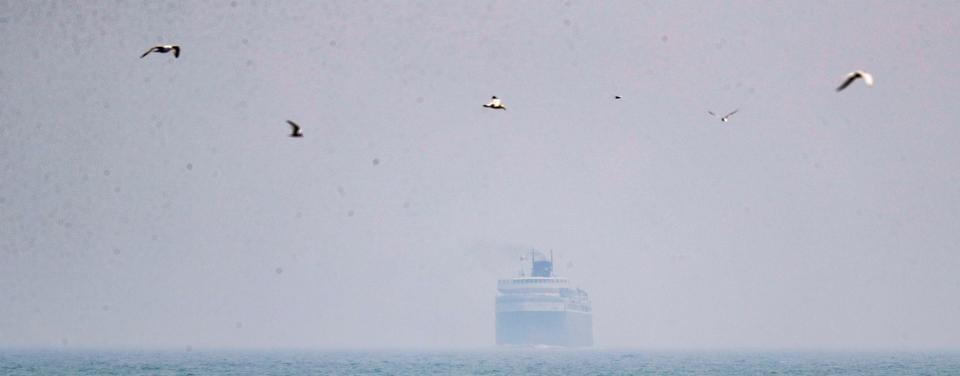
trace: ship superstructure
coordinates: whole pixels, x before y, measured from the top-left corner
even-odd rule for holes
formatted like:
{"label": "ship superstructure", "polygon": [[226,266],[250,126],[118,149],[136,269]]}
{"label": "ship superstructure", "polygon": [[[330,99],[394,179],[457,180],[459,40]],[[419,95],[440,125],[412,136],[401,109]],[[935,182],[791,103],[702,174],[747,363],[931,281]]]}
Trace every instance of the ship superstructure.
{"label": "ship superstructure", "polygon": [[496,299],[496,341],[498,345],[535,345],[576,347],[588,347],[593,345],[591,302],[586,292],[571,285],[568,278],[554,276],[552,251],[549,259],[535,251],[529,255],[531,265],[529,276],[522,270],[519,277],[498,280],[498,293]]}

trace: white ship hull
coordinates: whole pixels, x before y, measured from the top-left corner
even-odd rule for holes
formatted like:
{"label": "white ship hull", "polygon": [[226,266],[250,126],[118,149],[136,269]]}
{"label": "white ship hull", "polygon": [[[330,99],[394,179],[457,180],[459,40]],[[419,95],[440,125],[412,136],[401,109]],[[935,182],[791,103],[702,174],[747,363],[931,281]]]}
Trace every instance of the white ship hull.
{"label": "white ship hull", "polygon": [[496,344],[501,345],[582,347],[593,346],[592,313],[591,304],[586,292],[577,288],[571,287],[567,279],[553,276],[552,269],[552,261],[538,260],[532,255],[531,277],[521,276],[517,278],[500,280],[498,284],[498,294],[496,300]]}
{"label": "white ship hull", "polygon": [[560,346],[565,347],[589,347],[593,345],[592,326],[592,315],[587,313],[568,311],[513,311],[511,312],[497,312],[496,317],[496,341],[498,345]]}

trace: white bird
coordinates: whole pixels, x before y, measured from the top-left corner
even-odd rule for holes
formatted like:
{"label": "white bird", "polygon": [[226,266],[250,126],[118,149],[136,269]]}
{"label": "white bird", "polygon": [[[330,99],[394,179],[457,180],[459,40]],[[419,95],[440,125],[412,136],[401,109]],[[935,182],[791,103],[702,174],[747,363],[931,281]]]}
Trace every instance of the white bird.
{"label": "white bird", "polygon": [[874,82],[872,75],[862,70],[858,70],[848,74],[845,80],[836,90],[838,92],[843,90],[854,82],[858,78],[862,78],[867,86],[872,86]]}
{"label": "white bird", "polygon": [[159,53],[167,53],[173,50],[174,57],[178,59],[180,52],[180,46],[176,45],[159,45],[151,48],[143,54],[140,58],[143,58],[149,54],[154,52]]}
{"label": "white bird", "polygon": [[500,99],[495,96],[492,96],[490,101],[486,104],[482,106],[484,107],[494,109],[499,109],[506,110],[506,107],[502,105],[502,103]]}
{"label": "white bird", "polygon": [[[738,109],[735,109],[735,110],[719,118],[722,122],[726,122],[730,120],[729,118],[734,114],[738,112]],[[715,117],[718,117],[718,115],[711,111],[708,111],[709,114]]]}

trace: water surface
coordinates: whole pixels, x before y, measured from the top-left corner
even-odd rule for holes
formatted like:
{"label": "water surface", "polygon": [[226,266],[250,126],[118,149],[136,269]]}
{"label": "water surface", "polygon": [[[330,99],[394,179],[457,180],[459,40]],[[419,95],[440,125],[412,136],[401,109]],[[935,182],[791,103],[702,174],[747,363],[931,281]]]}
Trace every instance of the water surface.
{"label": "water surface", "polygon": [[0,351],[0,375],[634,375],[945,375],[960,375],[960,353],[864,353],[772,352],[660,352],[581,350],[488,350],[481,351],[423,352],[389,351],[278,352],[266,351],[161,351],[155,352],[83,351]]}

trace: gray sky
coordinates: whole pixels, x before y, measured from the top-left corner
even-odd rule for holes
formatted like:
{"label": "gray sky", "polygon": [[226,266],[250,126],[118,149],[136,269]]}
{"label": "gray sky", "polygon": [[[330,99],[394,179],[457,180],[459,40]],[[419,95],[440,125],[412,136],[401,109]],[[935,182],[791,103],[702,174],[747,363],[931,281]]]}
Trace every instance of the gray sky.
{"label": "gray sky", "polygon": [[[149,347],[465,348],[493,345],[495,279],[514,275],[521,252],[554,249],[569,276],[592,294],[596,342],[603,347],[670,348],[960,348],[960,114],[957,67],[960,47],[960,2],[642,2],[638,1],[294,2],[240,0],[215,2],[0,2],[0,248],[0,346]],[[874,73],[875,87],[857,83],[840,94],[833,90],[855,68]],[[138,55],[159,42],[182,44],[182,56]],[[303,125],[304,139],[287,138],[287,118]],[[491,94],[503,98],[507,112],[481,108]],[[705,112],[741,111],[725,125]]]}

